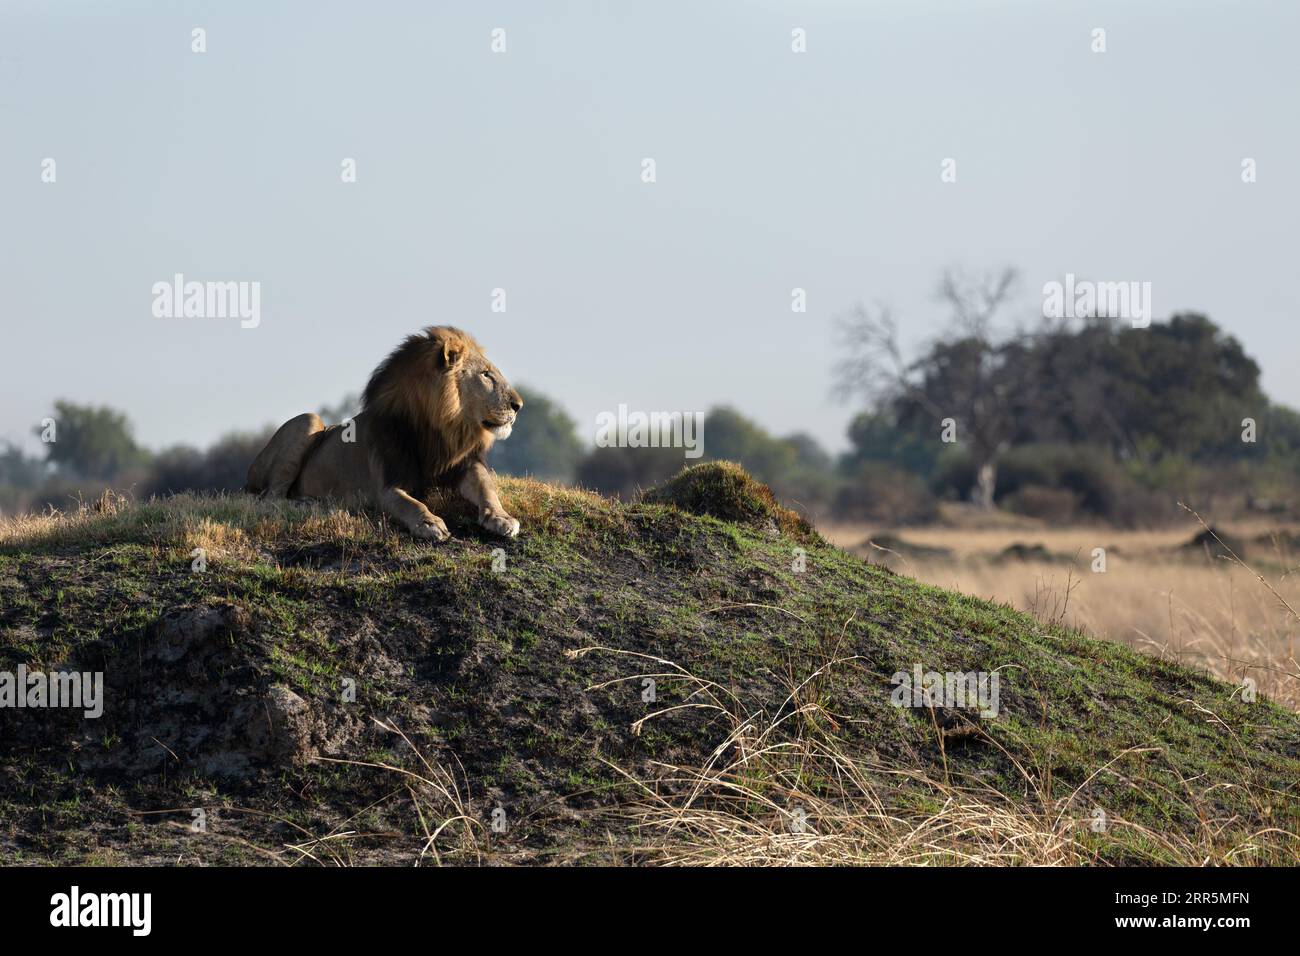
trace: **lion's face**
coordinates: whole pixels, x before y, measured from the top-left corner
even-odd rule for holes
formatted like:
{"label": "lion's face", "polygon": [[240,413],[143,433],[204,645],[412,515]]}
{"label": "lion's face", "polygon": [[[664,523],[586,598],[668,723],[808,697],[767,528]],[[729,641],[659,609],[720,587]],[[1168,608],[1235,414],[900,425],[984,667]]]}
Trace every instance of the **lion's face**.
{"label": "lion's face", "polygon": [[363,395],[363,408],[372,421],[395,420],[405,423],[432,442],[429,459],[421,464],[428,472],[419,476],[426,479],[449,468],[475,450],[486,451],[494,441],[509,437],[523,399],[470,336],[451,326],[430,327],[408,338],[375,369]]}
{"label": "lion's face", "polygon": [[463,418],[492,434],[497,441],[507,439],[524,401],[495,365],[479,354],[472,354],[466,357],[457,373],[457,382]]}

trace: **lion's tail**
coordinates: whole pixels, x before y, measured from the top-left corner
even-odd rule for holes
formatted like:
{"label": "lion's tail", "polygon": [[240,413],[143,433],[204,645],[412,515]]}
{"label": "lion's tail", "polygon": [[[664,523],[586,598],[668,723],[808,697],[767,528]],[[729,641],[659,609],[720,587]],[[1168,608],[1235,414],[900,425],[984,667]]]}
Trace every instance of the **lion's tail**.
{"label": "lion's tail", "polygon": [[250,465],[244,491],[270,498],[287,497],[318,437],[326,429],[323,421],[315,413],[304,413],[288,421],[280,427]]}

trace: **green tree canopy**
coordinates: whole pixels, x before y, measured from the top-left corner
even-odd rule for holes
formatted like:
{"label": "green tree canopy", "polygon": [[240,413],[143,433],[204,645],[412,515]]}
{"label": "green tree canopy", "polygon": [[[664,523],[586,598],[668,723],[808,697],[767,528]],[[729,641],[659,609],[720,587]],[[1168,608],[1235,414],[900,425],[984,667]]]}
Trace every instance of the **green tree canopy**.
{"label": "green tree canopy", "polygon": [[46,478],[48,469],[45,463],[37,457],[28,456],[19,446],[6,441],[0,451],[0,487],[8,487],[28,489],[38,487]]}
{"label": "green tree canopy", "polygon": [[[104,406],[95,407],[59,400],[55,402],[54,440],[46,443],[47,461],[62,472],[88,479],[109,480],[128,469],[142,465],[149,459],[147,453],[135,443],[131,426],[125,414]],[[40,437],[45,430],[38,426],[34,431]]]}

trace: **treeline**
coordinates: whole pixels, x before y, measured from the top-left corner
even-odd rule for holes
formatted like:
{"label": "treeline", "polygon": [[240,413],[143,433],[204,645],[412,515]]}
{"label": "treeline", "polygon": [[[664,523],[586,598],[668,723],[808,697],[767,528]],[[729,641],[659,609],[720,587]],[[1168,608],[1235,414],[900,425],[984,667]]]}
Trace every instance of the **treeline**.
{"label": "treeline", "polygon": [[[771,487],[785,503],[812,516],[901,524],[935,520],[944,501],[1003,509],[1053,521],[1103,521],[1125,526],[1154,525],[1179,516],[1178,501],[1219,515],[1252,511],[1295,514],[1300,507],[1300,413],[1269,401],[1259,385],[1259,367],[1233,338],[1201,314],[1181,314],[1143,328],[1099,316],[995,336],[989,319],[1006,280],[972,290],[945,276],[943,291],[962,320],[910,361],[903,359],[887,317],[860,311],[850,322],[840,369],[841,396],[864,395],[867,407],[849,424],[849,451],[833,457],[806,433],[777,438],[730,407],[713,408],[703,420],[703,459],[736,460]],[[530,399],[531,419],[516,432],[525,442],[503,446],[496,468],[520,475],[529,471],[627,498],[672,474],[685,464],[681,448],[583,448],[556,438],[572,435],[573,423],[553,403]],[[551,454],[543,471],[527,442],[542,435]]]}
{"label": "treeline", "polygon": [[[494,446],[489,462],[498,472],[581,486],[629,499],[696,460],[719,458],[739,461],[772,486],[779,496],[814,510],[828,503],[836,482],[834,461],[811,437],[801,434],[778,440],[730,408],[716,408],[704,418],[703,445],[709,453],[701,459],[686,459],[682,448],[589,448],[580,438],[576,422],[562,407],[535,389],[520,386],[527,408],[511,438]],[[44,457],[28,455],[12,443],[0,448],[0,509],[7,512],[65,508],[77,500],[93,500],[107,487],[143,499],[185,491],[236,492],[243,488],[249,463],[273,433],[274,427],[228,434],[206,449],[180,445],[152,452],[139,445],[127,416],[117,410],[56,400],[48,425],[35,430],[45,436]],[[327,422],[337,422],[358,411],[358,399],[350,394],[337,404],[317,410]]]}
{"label": "treeline", "polygon": [[45,423],[33,430],[43,441],[44,457],[29,455],[11,442],[0,447],[0,513],[40,511],[51,507],[62,510],[79,500],[90,501],[109,488],[130,494],[141,500],[183,491],[236,491],[242,488],[249,463],[274,431],[269,427],[257,432],[232,432],[205,449],[179,445],[152,452],[138,444],[127,415],[108,407],[85,406],[59,399]]}
{"label": "treeline", "polygon": [[1123,525],[1157,523],[1177,514],[1177,501],[1217,511],[1294,509],[1300,497],[1300,413],[1269,401],[1259,386],[1259,368],[1237,341],[1201,314],[1180,314],[1142,328],[1099,316],[996,338],[978,324],[932,345],[917,358],[878,379],[880,353],[897,352],[878,315],[858,314],[855,345],[842,369],[842,384],[871,395],[870,409],[856,418],[849,431],[853,450],[840,464],[851,489],[844,504],[873,517],[884,517],[870,498],[887,499],[891,514],[923,520],[941,498],[967,500],[984,507],[1000,507],[1053,520],[1100,519]]}
{"label": "treeline", "polygon": [[[993,339],[984,327],[944,337],[886,375],[879,368],[880,347],[897,358],[887,321],[864,312],[856,316],[840,368],[843,395],[867,394],[867,406],[848,427],[849,450],[834,457],[806,433],[777,437],[729,406],[715,407],[704,416],[700,458],[687,459],[682,448],[588,447],[571,415],[547,396],[523,385],[526,408],[513,436],[493,449],[489,463],[500,472],[574,484],[628,499],[697,460],[737,460],[789,505],[811,516],[900,524],[934,520],[944,500],[1000,508],[1054,521],[1097,520],[1126,525],[1154,524],[1177,516],[1177,501],[1223,514],[1225,510],[1295,511],[1300,500],[1300,413],[1271,403],[1259,388],[1259,368],[1235,340],[1202,315],[1186,314],[1140,329],[1098,318]],[[107,486],[144,498],[187,490],[235,492],[242,488],[249,463],[274,429],[231,434],[205,449],[179,445],[152,453],[136,443],[129,421],[121,412],[58,401],[51,416],[56,432],[41,459],[10,445],[0,449],[0,509],[8,511],[67,507],[71,498],[91,499]],[[357,412],[356,395],[319,411],[328,422]]]}

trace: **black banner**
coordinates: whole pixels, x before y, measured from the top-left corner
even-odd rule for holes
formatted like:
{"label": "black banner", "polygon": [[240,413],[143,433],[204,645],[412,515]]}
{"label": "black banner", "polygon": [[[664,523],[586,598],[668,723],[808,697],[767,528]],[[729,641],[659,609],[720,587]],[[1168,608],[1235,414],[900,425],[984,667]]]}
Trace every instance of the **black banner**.
{"label": "black banner", "polygon": [[655,924],[734,927],[814,918],[820,930],[837,921],[870,921],[879,929],[940,926],[949,942],[969,931],[973,943],[995,931],[1048,929],[1071,939],[1200,935],[1226,941],[1239,934],[1290,923],[1282,908],[1294,890],[1291,870],[924,869],[810,870],[555,869],[241,869],[11,868],[0,871],[0,905],[8,941],[17,942],[34,935],[166,940],[214,943],[247,939],[338,942],[436,925],[483,926],[499,944],[501,932],[532,938],[545,931],[579,932],[592,921],[656,935]]}

